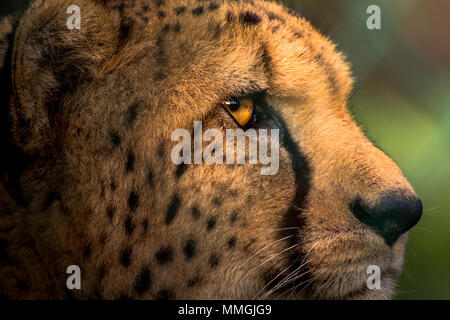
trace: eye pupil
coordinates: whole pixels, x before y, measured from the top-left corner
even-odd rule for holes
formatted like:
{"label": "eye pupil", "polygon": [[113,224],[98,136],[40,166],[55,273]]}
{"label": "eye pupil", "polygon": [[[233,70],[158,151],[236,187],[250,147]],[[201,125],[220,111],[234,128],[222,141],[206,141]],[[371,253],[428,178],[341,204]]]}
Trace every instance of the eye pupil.
{"label": "eye pupil", "polygon": [[238,107],[239,109],[240,104],[239,100],[233,99],[231,100],[230,100],[226,102],[225,103],[231,111],[237,111]]}

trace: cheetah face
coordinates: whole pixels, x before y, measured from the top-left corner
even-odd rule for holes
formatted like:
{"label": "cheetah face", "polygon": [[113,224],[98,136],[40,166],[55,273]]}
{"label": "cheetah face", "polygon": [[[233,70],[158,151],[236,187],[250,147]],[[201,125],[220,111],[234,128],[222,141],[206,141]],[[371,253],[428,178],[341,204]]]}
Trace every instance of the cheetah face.
{"label": "cheetah face", "polygon": [[[52,281],[53,295],[64,298],[64,270],[69,265],[79,265],[83,273],[83,288],[75,293],[76,298],[169,298],[348,299],[389,298],[400,271],[408,230],[420,219],[422,204],[396,164],[365,137],[346,109],[352,82],[348,65],[329,40],[320,34],[306,21],[276,4],[262,1],[134,1],[132,5],[125,1],[99,2],[79,0],[83,15],[83,29],[70,31],[62,28],[66,1],[37,1],[26,13],[16,32],[12,69],[11,122],[16,145],[34,161],[24,171],[19,181],[28,211],[25,230],[43,256],[41,269],[54,270]],[[280,130],[279,169],[274,175],[260,175],[262,164],[173,164],[170,153],[177,142],[170,139],[177,128],[193,132],[194,121],[202,121],[203,130],[218,129],[224,137],[227,129],[249,128],[275,128]],[[241,123],[226,105],[231,102],[250,102],[252,121]],[[368,268],[374,265],[381,271],[381,288],[367,288]],[[36,288],[34,296],[45,297],[45,286]],[[31,278],[43,281],[38,274],[28,270]]]}

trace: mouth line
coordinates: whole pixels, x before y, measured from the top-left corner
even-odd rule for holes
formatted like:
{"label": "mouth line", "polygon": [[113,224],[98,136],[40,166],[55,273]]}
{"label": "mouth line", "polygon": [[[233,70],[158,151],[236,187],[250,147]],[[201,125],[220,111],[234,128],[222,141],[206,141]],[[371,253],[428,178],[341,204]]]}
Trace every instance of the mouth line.
{"label": "mouth line", "polygon": [[340,299],[345,300],[354,300],[358,298],[359,296],[363,296],[369,290],[366,285],[362,285],[361,287],[351,290],[342,298]]}
{"label": "mouth line", "polygon": [[[312,276],[307,281],[301,277],[271,292],[270,295],[276,299],[294,298],[295,299],[320,300],[355,300],[362,298],[372,290],[374,290],[378,293],[380,298],[384,297],[387,298],[386,293],[387,288],[389,292],[389,288],[382,287],[378,289],[370,289],[367,285],[366,281],[362,280],[360,285],[350,285],[346,288],[344,294],[342,291],[333,295],[325,290],[335,290],[334,285],[330,286],[326,286],[320,290],[314,287],[314,281]],[[390,277],[394,274],[388,270],[383,271]],[[272,286],[275,288],[280,281],[276,281],[278,282]],[[269,292],[274,289],[268,288],[267,291]],[[331,273],[329,277],[333,277]],[[338,290],[342,290],[341,286]]]}
{"label": "mouth line", "polygon": [[[373,288],[375,289],[369,289],[366,282],[365,284],[363,284],[358,288],[349,291],[342,299],[349,300],[354,300],[359,298],[373,290],[377,293],[381,294],[386,293],[386,288],[388,291],[393,288],[387,288],[382,285],[379,289]],[[382,270],[381,274],[384,275],[385,278],[389,278],[394,281],[390,287],[394,287],[395,279],[397,278],[395,270],[394,270],[390,267],[385,270]],[[385,298],[387,298],[386,295]]]}
{"label": "mouth line", "polygon": [[356,299],[368,292],[368,288],[365,282],[358,286],[348,287],[345,293],[334,296],[325,295],[322,293],[330,287],[327,287],[321,290],[317,290],[314,286],[315,281],[313,277],[306,277],[307,272],[302,272],[300,272],[300,277],[296,276],[290,276],[296,280],[290,281],[285,284],[277,288],[281,282],[286,278],[282,275],[279,280],[275,281],[267,288],[266,292],[276,299],[292,298],[302,299],[319,300],[323,299],[330,300],[349,300]]}
{"label": "mouth line", "polygon": [[[289,247],[293,243],[297,244],[297,249],[292,252],[286,259],[285,265],[286,269],[281,268],[277,272],[277,277],[270,279],[270,282],[266,282],[267,289],[266,292],[272,291],[270,295],[279,298],[283,298],[330,299],[348,300],[362,298],[366,295],[371,295],[370,290],[367,286],[367,280],[364,276],[355,278],[349,277],[355,280],[348,283],[343,287],[337,283],[333,283],[332,278],[342,278],[342,274],[336,274],[332,271],[326,277],[332,281],[325,280],[315,279],[314,273],[317,268],[324,268],[324,263],[327,264],[326,268],[332,270],[334,265],[339,268],[343,265],[336,261],[327,263],[329,256],[326,252],[322,253],[323,257],[321,260],[311,264],[310,258],[313,246],[306,250],[298,231],[302,230],[302,226],[285,230],[285,234],[296,234],[284,241]],[[378,297],[381,299],[388,298],[387,294],[391,292],[393,284],[399,273],[393,265],[393,256],[387,257],[385,252],[381,252],[375,249],[360,256],[345,268],[344,272],[350,272],[357,266],[360,270],[361,266],[367,267],[374,264],[374,256],[382,260],[389,259],[388,265],[386,265],[380,270],[382,277],[386,277],[389,281],[381,281],[385,284],[379,289],[372,289],[378,291],[373,296]],[[335,296],[328,294],[334,290],[340,290]],[[303,210],[294,207],[297,213],[301,213]],[[287,277],[290,277],[286,283],[280,285]],[[330,237],[324,237],[324,240],[330,241]],[[301,216],[297,218],[303,222]],[[351,232],[343,234],[355,234]],[[371,275],[367,273],[367,278]]]}

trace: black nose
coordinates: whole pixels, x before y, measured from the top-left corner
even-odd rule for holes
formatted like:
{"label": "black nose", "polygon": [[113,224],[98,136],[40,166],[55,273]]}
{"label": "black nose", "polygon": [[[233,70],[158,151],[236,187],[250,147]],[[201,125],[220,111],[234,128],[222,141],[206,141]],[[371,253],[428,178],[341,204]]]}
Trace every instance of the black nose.
{"label": "black nose", "polygon": [[368,226],[379,235],[383,237],[388,245],[392,245],[397,240],[399,236],[413,227],[419,220],[422,214],[423,207],[420,199],[414,196],[409,198],[394,198],[390,197],[381,199],[376,206],[371,207],[366,204],[360,199],[355,200],[350,206],[350,209],[355,216],[362,222]]}

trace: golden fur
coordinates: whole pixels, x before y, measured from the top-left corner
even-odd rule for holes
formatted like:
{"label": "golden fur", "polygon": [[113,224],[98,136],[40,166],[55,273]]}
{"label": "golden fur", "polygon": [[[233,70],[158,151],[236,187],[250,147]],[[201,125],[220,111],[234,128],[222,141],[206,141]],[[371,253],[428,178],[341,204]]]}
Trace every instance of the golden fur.
{"label": "golden fur", "polygon": [[[1,22],[1,58],[5,59],[8,43],[5,39],[14,32],[10,74],[11,87],[8,105],[12,148],[27,161],[20,173],[13,175],[5,168],[0,186],[0,237],[1,243],[0,294],[13,299],[77,298],[81,299],[154,298],[389,298],[401,267],[406,234],[390,247],[350,213],[349,204],[358,196],[370,204],[393,189],[415,194],[395,163],[365,137],[346,109],[352,81],[348,65],[332,43],[302,18],[295,16],[275,2],[170,0],[103,1],[77,0],[82,12],[82,30],[68,30],[65,25],[69,0],[36,0],[20,19],[15,32],[10,17]],[[306,159],[305,180],[296,182],[289,154],[282,148],[278,175],[261,176],[257,165],[191,165],[179,168],[170,161],[171,133],[176,128],[191,128],[194,120],[203,120],[203,128],[237,128],[236,124],[219,104],[224,98],[266,89],[269,105],[282,116],[291,135]],[[270,290],[272,284],[288,275],[293,262],[304,263],[304,283],[294,282],[277,290]],[[382,290],[365,290],[367,265],[378,264],[382,271]],[[82,271],[82,290],[66,290],[66,267],[79,264]],[[284,223],[287,212],[293,210],[298,214],[298,226]],[[297,188],[308,189],[302,203],[294,203]],[[170,210],[174,220],[166,218]]]}

